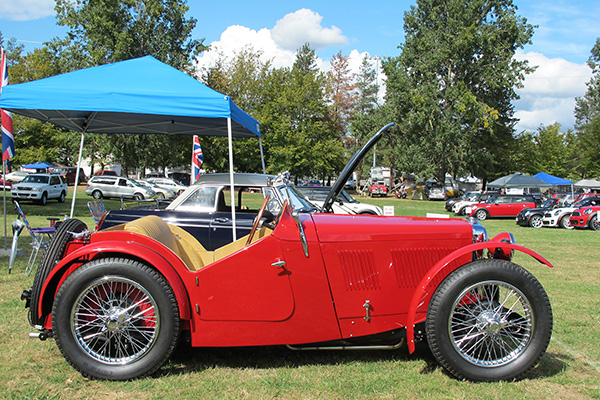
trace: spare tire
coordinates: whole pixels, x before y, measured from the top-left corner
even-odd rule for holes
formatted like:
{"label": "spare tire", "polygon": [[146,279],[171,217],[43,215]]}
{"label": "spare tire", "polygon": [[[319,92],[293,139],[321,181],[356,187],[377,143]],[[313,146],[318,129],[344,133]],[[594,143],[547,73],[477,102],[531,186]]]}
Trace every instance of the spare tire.
{"label": "spare tire", "polygon": [[48,276],[58,261],[62,259],[67,245],[73,238],[71,232],[79,233],[87,229],[87,225],[83,221],[76,219],[67,219],[59,225],[50,242],[46,248],[39,263],[37,271],[35,275],[33,285],[30,292],[30,321],[31,325],[42,325],[42,319],[43,315],[38,315],[38,304],[40,300],[39,296],[42,288]]}

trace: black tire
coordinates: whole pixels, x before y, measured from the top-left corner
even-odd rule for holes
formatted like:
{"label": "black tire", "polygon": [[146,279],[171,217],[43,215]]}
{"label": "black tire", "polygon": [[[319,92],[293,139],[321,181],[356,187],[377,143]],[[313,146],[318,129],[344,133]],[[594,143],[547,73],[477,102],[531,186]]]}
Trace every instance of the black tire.
{"label": "black tire", "polygon": [[30,321],[32,325],[42,325],[42,316],[38,315],[38,306],[40,293],[43,285],[47,277],[58,261],[62,259],[67,245],[73,238],[69,232],[79,233],[87,229],[87,225],[83,222],[77,219],[69,219],[64,221],[59,225],[50,242],[46,248],[42,256],[35,275],[31,293]]}
{"label": "black tire", "polygon": [[543,217],[537,213],[530,218],[529,223],[530,226],[536,228],[541,228],[543,225]]}
{"label": "black tire", "polygon": [[64,191],[62,191],[58,199],[59,204],[60,203],[64,203],[65,201],[66,195]]}
{"label": "black tire", "polygon": [[142,194],[138,193],[136,193],[135,195],[134,193],[133,199],[136,201],[140,201],[144,199],[144,196]]}
{"label": "black tire", "polygon": [[559,221],[559,226],[565,229],[574,229],[570,222],[570,218],[571,214],[565,214]]}
{"label": "black tire", "polygon": [[92,192],[92,196],[93,198],[98,200],[103,198],[103,195],[101,191],[99,190],[95,190]]}
{"label": "black tire", "polygon": [[39,202],[39,204],[45,206],[47,203],[47,196],[48,198],[47,192],[43,192]]}
{"label": "black tire", "polygon": [[128,259],[108,258],[93,261],[74,271],[62,284],[55,298],[52,313],[52,324],[54,337],[61,352],[70,364],[85,376],[110,380],[127,380],[150,375],[162,366],[170,356],[178,341],[180,330],[179,312],[173,291],[163,276],[146,265]]}
{"label": "black tire", "polygon": [[426,323],[427,338],[432,352],[440,364],[455,377],[475,381],[493,381],[517,379],[531,369],[543,356],[550,340],[552,328],[552,312],[549,300],[541,284],[525,269],[508,261],[494,259],[473,262],[454,271],[437,288],[428,307]]}
{"label": "black tire", "polygon": [[595,215],[591,217],[589,223],[589,228],[594,230],[596,231],[600,231],[600,223],[598,220],[597,215]]}
{"label": "black tire", "polygon": [[488,218],[488,214],[486,210],[482,209],[480,209],[475,212],[475,217],[479,220],[484,220]]}

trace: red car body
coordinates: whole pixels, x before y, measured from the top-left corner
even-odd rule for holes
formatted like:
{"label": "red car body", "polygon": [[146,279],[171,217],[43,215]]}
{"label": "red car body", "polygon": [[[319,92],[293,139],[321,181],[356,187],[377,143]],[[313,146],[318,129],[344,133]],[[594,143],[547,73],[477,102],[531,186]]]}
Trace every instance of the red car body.
{"label": "red car body", "polygon": [[[455,376],[475,380],[512,379],[527,372],[542,356],[550,340],[552,321],[550,303],[540,284],[526,271],[509,261],[514,251],[521,251],[551,267],[550,263],[535,252],[515,244],[511,234],[503,233],[488,241],[485,229],[475,221],[473,225],[464,220],[329,214],[331,205],[361,158],[355,156],[340,176],[320,212],[296,192],[287,179],[279,175],[254,222],[257,229],[265,208],[276,210],[257,232],[208,253],[191,235],[153,215],[90,234],[80,220],[67,220],[60,226],[40,264],[32,288],[22,294],[30,309],[30,321],[39,331],[39,338],[54,337],[64,357],[84,375],[105,379],[131,379],[153,373],[166,361],[177,343],[180,331],[189,333],[192,347],[288,345],[296,349],[398,349],[405,341],[411,354],[425,331],[432,351],[441,364]],[[374,144],[374,138],[361,151],[365,154]]]}
{"label": "red car body", "polygon": [[497,217],[516,217],[524,208],[536,208],[537,206],[534,198],[529,195],[504,195],[500,194],[495,196],[485,203],[477,203],[471,206],[469,211],[465,214],[473,216],[480,220]]}
{"label": "red car body", "polygon": [[587,228],[596,230],[600,230],[600,222],[598,212],[600,212],[600,206],[591,206],[578,209],[573,212],[570,217],[570,223],[573,227],[578,228]]}

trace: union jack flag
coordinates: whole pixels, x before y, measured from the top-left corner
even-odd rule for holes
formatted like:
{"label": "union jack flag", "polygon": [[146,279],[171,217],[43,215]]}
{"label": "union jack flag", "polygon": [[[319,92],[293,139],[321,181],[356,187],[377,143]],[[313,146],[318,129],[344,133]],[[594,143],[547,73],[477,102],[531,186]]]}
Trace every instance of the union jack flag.
{"label": "union jack flag", "polygon": [[193,139],[193,146],[192,169],[192,183],[196,182],[200,176],[201,167],[203,163],[204,159],[203,153],[201,148],[198,136],[194,134]]}
{"label": "union jack flag", "polygon": [[[0,110],[1,116],[2,146],[2,160],[7,161],[15,155],[15,147],[13,131],[13,127],[12,114],[8,111],[4,110]],[[1,77],[0,94],[3,87],[9,83],[6,54],[3,48],[0,46],[1,62],[0,69],[1,73]]]}

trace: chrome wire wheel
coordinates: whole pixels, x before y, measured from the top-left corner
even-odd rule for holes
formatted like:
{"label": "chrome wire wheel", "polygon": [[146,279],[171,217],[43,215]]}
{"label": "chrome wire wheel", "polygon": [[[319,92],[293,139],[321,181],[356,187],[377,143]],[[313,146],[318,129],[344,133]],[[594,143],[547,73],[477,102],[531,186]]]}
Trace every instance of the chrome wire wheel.
{"label": "chrome wire wheel", "polygon": [[522,355],[531,341],[535,323],[530,303],[520,290],[510,284],[499,281],[484,281],[472,285],[467,288],[457,297],[452,306],[448,326],[451,343],[460,356],[472,364],[483,367],[498,367],[511,362]]}
{"label": "chrome wire wheel", "polygon": [[110,365],[126,365],[142,358],[151,350],[155,343],[160,326],[160,313],[156,301],[146,289],[135,281],[123,277],[113,276],[106,276],[92,282],[82,290],[80,295],[73,304],[71,315],[71,326],[72,334],[80,348],[90,357],[99,362]]}

